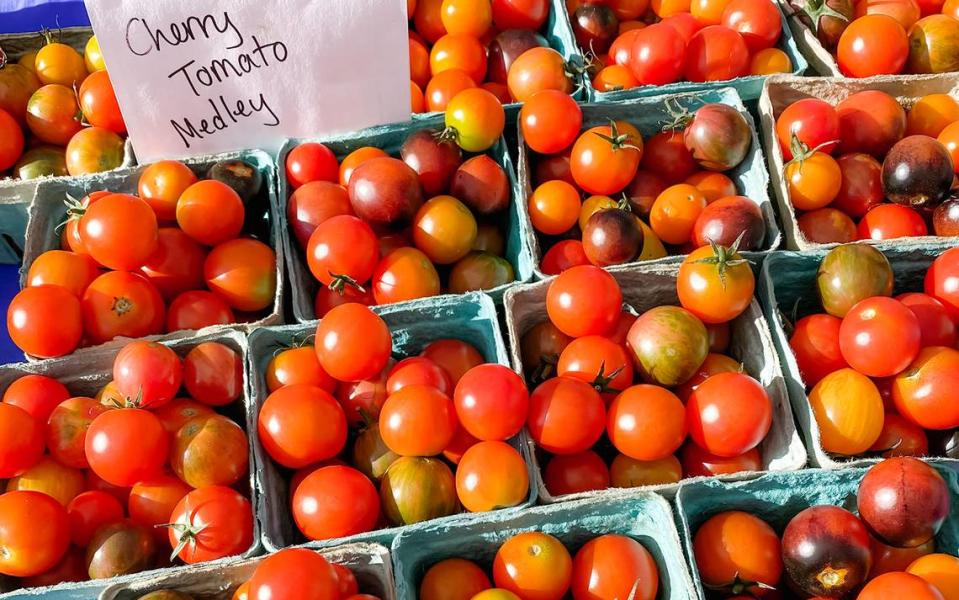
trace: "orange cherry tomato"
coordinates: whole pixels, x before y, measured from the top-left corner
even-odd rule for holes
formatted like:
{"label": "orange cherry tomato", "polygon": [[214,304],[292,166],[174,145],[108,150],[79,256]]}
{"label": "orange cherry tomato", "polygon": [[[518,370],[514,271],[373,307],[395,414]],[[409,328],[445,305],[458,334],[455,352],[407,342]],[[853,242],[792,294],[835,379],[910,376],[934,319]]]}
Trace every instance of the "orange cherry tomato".
{"label": "orange cherry tomato", "polygon": [[643,545],[631,538],[622,535],[606,534],[595,538],[586,543],[576,554],[573,560],[572,583],[573,598],[632,598],[636,600],[655,600],[659,587],[659,575],[657,566],[652,556]]}
{"label": "orange cherry tomato", "polygon": [[450,69],[458,69],[463,71],[475,81],[483,81],[486,75],[487,63],[486,50],[478,40],[472,36],[460,34],[448,34],[437,40],[430,52],[430,68],[433,76]]}
{"label": "orange cherry tomato", "polygon": [[691,0],[651,0],[651,9],[660,19],[664,19],[669,16],[679,13],[690,13],[691,5]]}
{"label": "orange cherry tomato", "polygon": [[695,18],[697,23],[702,27],[721,24],[724,11],[726,7],[732,0],[692,0],[690,4],[689,13]]}
{"label": "orange cherry tomato", "polygon": [[694,186],[687,184],[677,184],[666,189],[657,197],[650,211],[650,226],[658,238],[667,243],[676,245],[685,243],[690,240],[695,223],[702,211],[707,205],[706,197]]}
{"label": "orange cherry tomato", "polygon": [[112,131],[101,127],[87,127],[76,133],[70,140],[66,148],[66,164],[68,173],[72,176],[101,172],[118,168],[122,165],[124,156],[124,143],[122,138]]}
{"label": "orange cherry tomato", "polygon": [[430,68],[430,53],[426,46],[421,42],[411,37],[409,41],[410,69],[410,79],[420,86],[427,86],[432,75]]}
{"label": "orange cherry tomato", "polygon": [[411,113],[416,114],[425,112],[425,100],[422,89],[412,80],[410,81]]}
{"label": "orange cherry tomato", "polygon": [[56,84],[72,88],[81,84],[87,76],[87,69],[82,56],[74,49],[68,45],[60,43],[48,43],[37,52],[35,60],[35,70],[38,77],[43,84]]}
{"label": "orange cherry tomato", "polygon": [[150,165],[142,172],[138,181],[138,195],[149,204],[156,214],[158,220],[165,221],[173,221],[176,217],[176,206],[179,198],[185,190],[198,181],[196,174],[184,164],[175,160],[163,160]]}
{"label": "orange cherry tomato", "polygon": [[703,246],[690,253],[680,266],[677,281],[677,291],[681,305],[705,323],[722,323],[730,321],[738,316],[748,308],[752,300],[755,284],[755,279],[750,265],[736,253],[730,253],[730,249],[720,247],[715,250],[710,246]]}
{"label": "orange cherry tomato", "polygon": [[639,85],[638,81],[632,73],[630,69],[621,65],[611,65],[604,68],[593,78],[592,83],[593,87],[598,91],[603,92],[610,92],[630,89]]}
{"label": "orange cherry tomato", "polygon": [[847,26],[840,38],[836,53],[838,65],[843,74],[850,77],[866,77],[875,75],[900,73],[903,68],[909,53],[909,39],[901,24],[893,18],[886,15],[872,14],[855,19]]}
{"label": "orange cherry tomato", "polygon": [[778,48],[767,48],[755,53],[750,60],[749,75],[770,75],[780,73],[791,73],[793,70],[793,65],[788,55],[783,51]]}
{"label": "orange cherry tomato", "polygon": [[498,550],[493,561],[493,578],[497,587],[519,594],[526,600],[559,600],[564,597],[570,587],[572,576],[572,560],[567,549],[558,539],[549,534],[538,532],[527,532],[515,535],[506,541]]}
{"label": "orange cherry tomato", "polygon": [[929,94],[919,99],[908,112],[906,135],[925,135],[931,137],[936,137],[949,125],[959,120],[959,101],[947,94]]}
{"label": "orange cherry tomato", "polygon": [[656,461],[639,461],[619,453],[613,460],[610,466],[610,475],[611,485],[618,488],[641,487],[653,485],[671,484],[679,482],[683,476],[683,471],[678,459],[672,455]]}
{"label": "orange cherry tomato", "polygon": [[484,512],[517,505],[526,500],[529,490],[529,483],[526,464],[519,452],[507,443],[500,441],[482,441],[469,447],[459,460],[456,470],[456,486],[457,496],[465,509],[472,512]]}
{"label": "orange cherry tomato", "polygon": [[444,0],[441,6],[441,21],[448,34],[465,34],[478,39],[483,37],[492,25],[492,9],[490,0]]}
{"label": "orange cherry tomato", "polygon": [[567,71],[565,60],[561,54],[552,48],[536,47],[528,50],[514,60],[509,69],[507,77],[507,83],[511,96],[518,102],[525,102],[537,92],[548,89],[557,90],[568,94],[573,91],[573,81]]}
{"label": "orange cherry tomato", "polygon": [[76,96],[71,88],[57,84],[48,84],[38,89],[31,97],[27,105],[26,122],[29,129],[39,140],[52,144],[65,146],[75,134],[81,130],[80,111]]}
{"label": "orange cherry tomato", "polygon": [[86,120],[93,126],[104,128],[121,135],[126,133],[126,128],[110,78],[105,70],[93,73],[85,79],[79,89],[80,107]]}
{"label": "orange cherry tomato", "polygon": [[619,452],[636,460],[651,461],[663,459],[677,451],[686,438],[687,433],[686,412],[681,401],[671,392],[660,386],[641,384],[626,389],[618,395],[609,407],[607,429],[610,440]]}
{"label": "orange cherry tomato", "polygon": [[528,212],[533,226],[537,231],[549,235],[558,235],[567,231],[575,225],[580,215],[581,205],[579,193],[572,185],[560,180],[553,180],[545,183],[536,188],[529,198]]}
{"label": "orange cherry tomato", "polygon": [[418,0],[415,8],[413,20],[416,31],[430,43],[434,43],[447,33],[442,21],[442,8],[443,0]]}
{"label": "orange cherry tomato", "polygon": [[824,450],[846,456],[852,456],[863,453],[873,445],[881,433],[884,420],[884,405],[878,390],[869,378],[852,369],[844,368],[826,375],[810,392],[809,400],[815,416]]}
{"label": "orange cherry tomato", "polygon": [[473,213],[460,201],[448,194],[432,198],[421,206],[414,219],[413,230],[413,243],[435,264],[451,264],[461,259],[469,253],[477,237],[478,227]]}
{"label": "orange cherry tomato", "polygon": [[427,110],[431,112],[444,111],[452,99],[462,91],[477,87],[476,83],[466,72],[459,69],[450,69],[436,75],[430,79],[424,92]]}
{"label": "orange cherry tomato", "polygon": [[760,519],[745,512],[732,511],[718,514],[706,521],[695,533],[693,543],[695,563],[704,584],[723,588],[733,593],[763,593],[756,585],[748,587],[739,582],[761,583],[767,586],[777,586],[783,570],[780,541],[772,527]]}
{"label": "orange cherry tomato", "polygon": [[910,573],[892,572],[880,576],[867,583],[858,596],[856,600],[885,600],[891,598],[909,598],[909,600],[941,600],[945,597],[930,583],[919,577]]}
{"label": "orange cherry tomato", "polygon": [[700,171],[688,177],[684,182],[697,188],[704,196],[707,202],[710,203],[725,197],[737,195],[737,190],[734,182],[725,174],[711,171]]}
{"label": "orange cherry tomato", "polygon": [[898,21],[907,32],[920,17],[920,9],[916,0],[858,0],[855,4],[855,17],[858,18],[868,14],[888,15]]}
{"label": "orange cherry tomato", "polygon": [[788,183],[788,187],[790,200],[795,208],[801,210],[812,210],[824,207],[834,200],[840,191],[842,180],[842,173],[836,160],[826,153],[817,151],[807,158],[789,163],[785,170],[785,177]]}
{"label": "orange cherry tomato", "polygon": [[385,304],[432,296],[440,294],[440,283],[439,276],[432,262],[420,249],[409,247],[402,247],[394,250],[384,257],[375,268],[371,282],[374,297],[377,304]]}
{"label": "orange cherry tomato", "polygon": [[593,127],[584,132],[575,142],[572,150],[570,163],[572,176],[581,189],[591,194],[602,195],[611,195],[622,191],[634,178],[643,155],[643,140],[632,131],[622,130],[618,124]]}
{"label": "orange cherry tomato", "polygon": [[909,565],[905,572],[918,576],[937,589],[943,596],[944,600],[957,600],[959,596],[959,558],[942,553],[924,555]]}
{"label": "orange cherry tomato", "polygon": [[87,255],[77,254],[60,250],[50,250],[39,255],[30,266],[27,275],[27,286],[34,286],[49,284],[58,285],[67,289],[79,298],[90,284],[100,273],[100,268],[96,261]]}
{"label": "orange cherry tomato", "polygon": [[451,558],[436,563],[427,570],[419,586],[419,600],[469,600],[482,591],[490,589],[492,585],[486,573],[474,562],[459,558]]}

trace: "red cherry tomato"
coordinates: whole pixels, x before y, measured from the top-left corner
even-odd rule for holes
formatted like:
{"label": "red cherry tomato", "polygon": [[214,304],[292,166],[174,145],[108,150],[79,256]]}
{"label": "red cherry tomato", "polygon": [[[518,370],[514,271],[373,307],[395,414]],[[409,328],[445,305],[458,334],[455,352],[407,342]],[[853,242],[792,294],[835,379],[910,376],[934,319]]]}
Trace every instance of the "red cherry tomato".
{"label": "red cherry tomato", "polygon": [[178,558],[189,564],[209,561],[240,554],[248,550],[253,543],[253,511],[249,500],[233,489],[221,486],[206,486],[192,491],[182,498],[173,511],[170,517],[171,526],[168,530],[169,541],[174,551],[173,557]]}
{"label": "red cherry tomato", "polygon": [[457,417],[461,426],[470,434],[480,440],[495,441],[506,440],[518,434],[526,420],[528,410],[529,398],[526,386],[521,377],[507,367],[495,364],[484,364],[467,371],[457,383],[453,397]]}
{"label": "red cherry tomato", "polygon": [[243,360],[235,350],[219,342],[205,342],[197,345],[186,356],[183,363],[183,383],[191,397],[207,405],[214,406],[225,406],[237,400],[243,392]]}
{"label": "red cherry tomato", "polygon": [[7,332],[14,344],[28,354],[40,358],[61,356],[73,352],[80,343],[83,332],[83,319],[80,302],[75,295],[65,288],[57,285],[42,285],[22,289],[10,302],[7,314]]}
{"label": "red cherry tomato", "polygon": [[20,377],[10,383],[4,392],[2,398],[2,402],[17,406],[28,413],[41,424],[46,423],[50,415],[59,404],[72,396],[65,386],[55,379],[43,375],[29,374]]}
{"label": "red cherry tomato", "polygon": [[925,221],[920,213],[911,207],[895,204],[881,204],[869,210],[860,221],[857,230],[858,239],[886,240],[903,237],[915,237],[928,235],[928,229]]}
{"label": "red cherry tomato", "polygon": [[815,314],[803,318],[796,322],[789,344],[793,352],[804,382],[811,387],[828,374],[848,366],[842,355],[839,342],[841,319],[827,314]]}
{"label": "red cherry tomato", "polygon": [[842,74],[849,77],[866,77],[885,74],[896,74],[901,72],[909,54],[909,39],[901,24],[890,16],[879,14],[872,14],[855,19],[846,27],[840,38],[836,52],[837,61]]}
{"label": "red cherry tomato", "polygon": [[587,335],[602,335],[610,331],[615,325],[621,312],[622,294],[618,283],[613,276],[600,268],[591,265],[574,267],[563,272],[550,283],[547,293],[547,312],[551,321],[564,333],[573,337],[579,337]]}
{"label": "red cherry tomato", "polygon": [[782,22],[780,12],[774,3],[767,0],[733,0],[724,8],[721,24],[741,34],[751,54],[767,48],[773,47],[779,39],[782,31]]}
{"label": "red cherry tomato", "polygon": [[749,67],[749,50],[743,38],[738,32],[723,26],[710,26],[702,29],[693,36],[686,48],[686,60],[684,68],[685,79],[696,82],[713,81],[733,79],[747,74]]}
{"label": "red cherry tomato", "polygon": [[548,380],[535,389],[530,396],[527,426],[533,440],[545,450],[554,454],[578,454],[592,447],[603,434],[606,424],[606,417],[604,404],[597,391],[588,384],[580,380],[568,377],[557,377]]}
{"label": "red cherry tomato", "polygon": [[384,321],[367,307],[356,303],[350,303],[333,308],[319,323],[316,333],[316,352],[321,365],[330,375],[341,381],[358,381],[371,378],[384,368],[392,350],[392,341],[388,327]]}
{"label": "red cherry tomato", "polygon": [[290,151],[286,158],[285,168],[287,179],[292,189],[296,189],[312,181],[326,181],[336,183],[339,178],[339,168],[336,157],[330,149],[323,144],[310,142],[298,145]]}
{"label": "red cherry tomato", "polygon": [[268,598],[290,600],[333,600],[339,597],[336,573],[327,560],[315,551],[301,548],[287,549],[265,557],[255,570],[249,583],[249,600],[263,600]]}
{"label": "red cherry tomato", "polygon": [[258,416],[258,430],[261,443],[273,460],[288,468],[300,468],[335,457],[344,447],[347,434],[346,417],[340,404],[327,392],[316,386],[304,383],[284,386],[270,394],[263,403]]}
{"label": "red cherry tomato", "polygon": [[166,346],[153,342],[136,341],[126,345],[116,356],[113,367],[113,380],[120,394],[138,403],[137,407],[155,409],[172,400],[176,395],[183,381],[183,363],[173,350]]}
{"label": "red cherry tomato", "polygon": [[783,157],[787,161],[793,158],[791,147],[793,135],[810,149],[818,148],[821,152],[830,153],[838,146],[840,138],[840,127],[838,115],[834,107],[825,101],[813,98],[807,98],[790,104],[776,120],[776,131]]}
{"label": "red cherry tomato", "polygon": [[167,461],[170,439],[160,421],[153,413],[138,408],[123,408],[104,412],[95,418],[88,430],[85,441],[85,454],[91,469],[101,478],[114,485],[128,487],[140,481],[159,474]]}
{"label": "red cherry tomato", "polygon": [[955,347],[957,339],[957,325],[955,321],[949,314],[943,303],[933,297],[923,293],[904,293],[895,298],[909,308],[916,316],[919,321],[921,332],[921,343],[922,347],[935,346],[942,346]]}
{"label": "red cherry tomato", "polygon": [[921,330],[919,320],[911,310],[900,302],[892,298],[877,296],[860,301],[852,307],[843,319],[840,330],[840,346],[843,357],[852,368],[871,377],[891,377],[906,369],[919,352],[921,344]]}
{"label": "red cherry tomato", "polygon": [[639,85],[665,85],[676,81],[683,75],[686,42],[680,32],[675,28],[665,24],[656,24],[638,30],[634,37],[630,52],[629,66]]}
{"label": "red cherry tomato", "polygon": [[742,373],[719,373],[706,380],[691,394],[687,402],[687,416],[690,436],[695,443],[705,450],[723,457],[732,457],[741,455],[756,447],[764,439],[772,424],[772,403],[762,386],[754,379]]}

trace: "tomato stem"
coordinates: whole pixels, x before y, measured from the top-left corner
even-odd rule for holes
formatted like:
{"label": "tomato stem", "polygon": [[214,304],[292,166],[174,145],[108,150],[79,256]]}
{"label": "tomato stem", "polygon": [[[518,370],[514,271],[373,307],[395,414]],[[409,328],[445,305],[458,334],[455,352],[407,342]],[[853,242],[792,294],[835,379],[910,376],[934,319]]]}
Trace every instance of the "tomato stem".
{"label": "tomato stem", "polygon": [[822,143],[810,149],[808,145],[801,141],[794,132],[791,137],[790,148],[793,158],[784,165],[784,168],[794,163],[798,162],[800,171],[805,160],[809,158],[830,144],[838,143],[840,140],[830,140]]}
{"label": "tomato stem", "polygon": [[605,374],[605,361],[602,361],[597,375],[591,384],[597,392],[604,393],[618,393],[623,391],[610,386],[611,382],[622,372],[625,366],[621,366],[609,374]]}
{"label": "tomato stem", "polygon": [[366,289],[353,278],[347,275],[328,272],[332,279],[332,280],[328,287],[332,291],[342,295],[346,286],[350,286],[356,289],[361,293],[366,293]]}
{"label": "tomato stem", "polygon": [[805,4],[802,10],[811,20],[813,32],[818,34],[820,21],[824,17],[830,17],[835,18],[843,22],[848,22],[849,20],[847,16],[837,11],[829,6],[827,0],[806,0]]}
{"label": "tomato stem", "polygon": [[594,132],[595,135],[608,142],[612,145],[612,150],[615,151],[625,148],[629,148],[639,151],[639,147],[629,142],[630,138],[629,134],[620,134],[615,121],[610,118],[610,135],[606,135],[598,132]]}
{"label": "tomato stem", "polygon": [[198,535],[205,530],[208,524],[204,524],[198,527],[194,527],[191,523],[172,523],[170,524],[157,525],[157,527],[164,527],[172,529],[177,533],[178,542],[171,555],[170,560],[175,560],[186,546],[197,539]]}
{"label": "tomato stem", "polygon": [[746,232],[744,230],[737,238],[731,246],[727,247],[717,244],[711,239],[708,240],[713,252],[713,256],[700,259],[694,262],[702,264],[716,265],[718,269],[718,273],[720,281],[725,290],[726,284],[726,272],[729,268],[750,262],[738,255],[738,249]]}

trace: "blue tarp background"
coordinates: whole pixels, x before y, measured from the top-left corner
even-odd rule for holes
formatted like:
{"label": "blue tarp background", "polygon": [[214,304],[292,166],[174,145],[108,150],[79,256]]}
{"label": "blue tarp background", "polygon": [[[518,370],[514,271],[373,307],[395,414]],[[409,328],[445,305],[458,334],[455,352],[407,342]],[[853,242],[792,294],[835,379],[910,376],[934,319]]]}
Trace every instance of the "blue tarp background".
{"label": "blue tarp background", "polygon": [[0,33],[16,33],[38,31],[44,27],[50,28],[89,25],[89,20],[82,0],[0,0]]}
{"label": "blue tarp background", "polygon": [[[51,28],[90,25],[82,0],[0,0],[0,34],[38,31],[44,27]],[[8,304],[18,290],[18,265],[0,265],[0,312],[5,318]],[[17,362],[23,359],[22,353],[13,345],[8,336],[5,324],[0,330],[0,363]]]}

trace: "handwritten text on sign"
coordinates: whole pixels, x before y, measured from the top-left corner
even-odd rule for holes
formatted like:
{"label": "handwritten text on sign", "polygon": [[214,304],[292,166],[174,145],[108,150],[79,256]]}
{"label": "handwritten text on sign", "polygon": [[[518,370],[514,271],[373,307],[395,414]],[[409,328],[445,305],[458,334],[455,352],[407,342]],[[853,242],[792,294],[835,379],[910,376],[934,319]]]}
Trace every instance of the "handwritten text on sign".
{"label": "handwritten text on sign", "polygon": [[144,0],[87,0],[87,4],[133,143],[140,161],[214,153],[247,148],[263,148],[275,152],[285,138],[325,135],[409,118],[408,50],[405,0],[234,0],[230,3],[165,0],[161,3]]}

